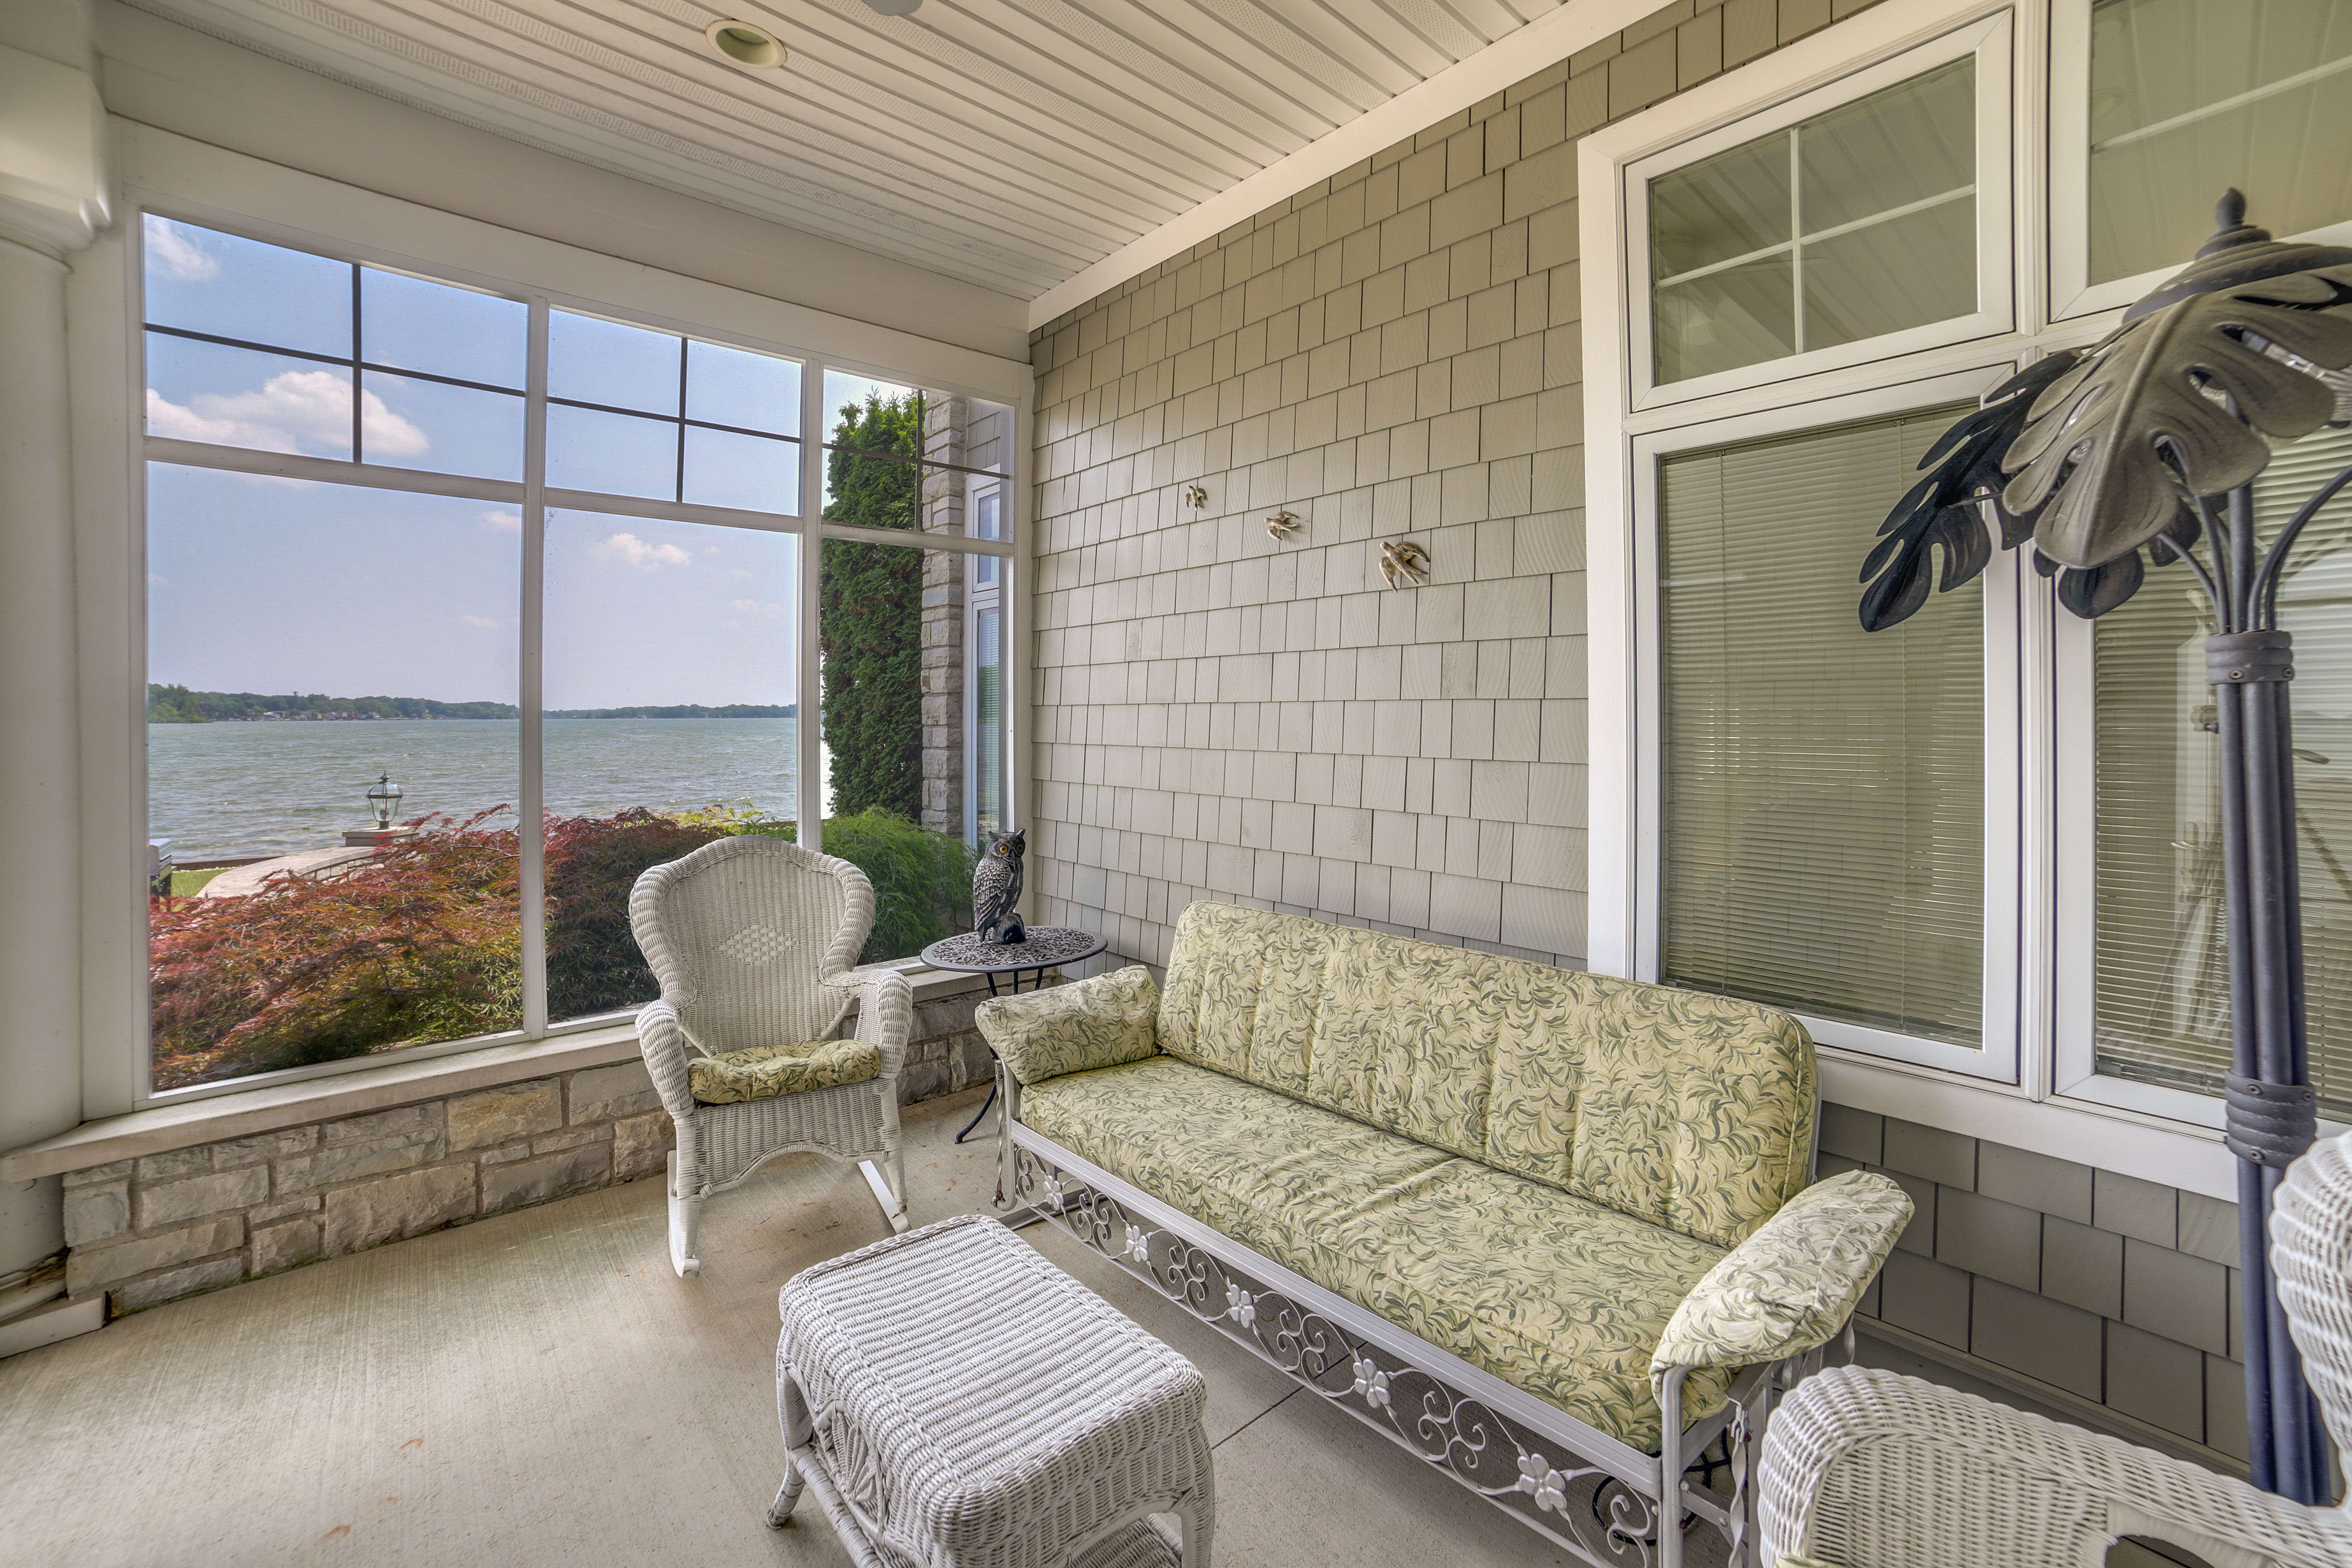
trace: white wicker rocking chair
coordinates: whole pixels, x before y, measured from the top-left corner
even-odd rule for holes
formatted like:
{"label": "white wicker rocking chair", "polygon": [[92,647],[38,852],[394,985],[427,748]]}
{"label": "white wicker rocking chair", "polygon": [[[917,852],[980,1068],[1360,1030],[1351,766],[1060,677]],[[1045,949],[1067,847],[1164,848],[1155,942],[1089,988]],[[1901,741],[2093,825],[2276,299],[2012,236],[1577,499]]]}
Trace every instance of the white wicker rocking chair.
{"label": "white wicker rocking chair", "polygon": [[[736,1184],[776,1154],[814,1150],[856,1163],[896,1231],[907,1228],[898,1089],[912,1015],[909,982],[896,969],[851,969],[873,924],[876,899],[866,876],[852,864],[769,837],[749,835],[714,842],[640,875],[630,899],[631,929],[660,986],[660,997],[639,1011],[640,1052],[677,1133],[669,1159],[668,1212],[671,1261],[681,1277],[699,1273],[695,1239],[702,1204],[713,1193]],[[690,1084],[690,1058],[832,1037],[854,1001],[858,1008],[855,1037],[877,1046],[882,1068],[876,1079],[730,1103],[698,1102]]]}
{"label": "white wicker rocking chair", "polygon": [[[2352,1568],[2352,1519],[2344,1508],[2307,1508],[2155,1451],[1920,1381],[1865,1368],[1824,1370],[1799,1386],[1774,1413],[1763,1444],[1758,1483],[1766,1562],[1844,1568],[2098,1568],[2120,1536],[2142,1536],[2188,1548],[2218,1568]],[[2318,1142],[2294,1165],[2279,1189],[2271,1226],[2271,1256],[2291,1334],[2339,1450],[2352,1444],[2352,1133]]]}

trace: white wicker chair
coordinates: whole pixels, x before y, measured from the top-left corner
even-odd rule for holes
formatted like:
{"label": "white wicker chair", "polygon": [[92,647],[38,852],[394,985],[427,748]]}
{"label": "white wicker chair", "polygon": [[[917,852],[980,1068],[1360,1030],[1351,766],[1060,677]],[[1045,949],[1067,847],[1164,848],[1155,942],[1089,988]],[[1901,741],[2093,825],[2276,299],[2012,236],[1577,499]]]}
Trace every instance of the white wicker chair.
{"label": "white wicker chair", "polygon": [[[1758,1482],[1766,1561],[1854,1568],[2098,1568],[2118,1537],[2139,1535],[2184,1546],[2219,1568],[2352,1568],[2352,1520],[2343,1508],[2306,1508],[2155,1451],[1911,1378],[1853,1366],[1822,1372],[1800,1385],[1774,1413],[1763,1444]],[[2279,1191],[2271,1227],[2271,1254],[2291,1332],[2339,1450],[2352,1444],[2352,1133],[2318,1143],[2293,1166]]]}
{"label": "white wicker chair", "polygon": [[[874,921],[872,885],[855,865],[763,836],[721,839],[640,875],[629,900],[632,930],[660,986],[661,995],[637,1015],[640,1048],[658,1093],[677,1127],[677,1147],[669,1158],[669,1224],[672,1263],[682,1277],[699,1273],[695,1244],[701,1205],[710,1194],[738,1184],[776,1154],[813,1150],[856,1162],[896,1231],[908,1226],[898,1089],[912,1015],[909,982],[896,969],[851,969]],[[858,1007],[855,1037],[879,1047],[882,1072],[869,1080],[733,1103],[699,1104],[689,1090],[689,1053],[713,1055],[770,1044],[830,1038],[854,1001]],[[887,1182],[873,1162],[887,1163]]]}

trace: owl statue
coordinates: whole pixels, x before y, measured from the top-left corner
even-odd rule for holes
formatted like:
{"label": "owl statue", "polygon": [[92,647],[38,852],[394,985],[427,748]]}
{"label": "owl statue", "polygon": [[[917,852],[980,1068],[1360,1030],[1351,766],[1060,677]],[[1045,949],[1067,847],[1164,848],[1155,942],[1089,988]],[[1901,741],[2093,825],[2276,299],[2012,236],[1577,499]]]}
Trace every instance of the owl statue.
{"label": "owl statue", "polygon": [[1025,928],[1016,909],[1024,883],[1025,829],[994,836],[981,856],[973,876],[972,903],[975,929],[982,937],[1005,944],[1025,942]]}

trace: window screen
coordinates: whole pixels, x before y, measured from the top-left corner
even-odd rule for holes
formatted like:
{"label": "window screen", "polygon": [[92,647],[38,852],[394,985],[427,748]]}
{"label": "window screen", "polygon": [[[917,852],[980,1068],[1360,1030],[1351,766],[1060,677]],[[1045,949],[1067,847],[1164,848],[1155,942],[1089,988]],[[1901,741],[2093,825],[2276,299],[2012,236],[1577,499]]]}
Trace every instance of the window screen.
{"label": "window screen", "polygon": [[1661,385],[1973,313],[1976,309],[1975,61],[1964,58],[1650,182],[1654,376]]}
{"label": "window screen", "polygon": [[2094,8],[2089,113],[2089,280],[2095,283],[2180,266],[2211,233],[2213,202],[2230,186],[2246,192],[2251,220],[2284,237],[2352,218],[2352,162],[2342,155],[2352,143],[2352,0],[2105,0]]}
{"label": "window screen", "polygon": [[[2097,1072],[2216,1096],[2231,1058],[2231,1020],[2223,909],[2217,739],[2210,730],[2214,700],[2204,678],[2203,638],[2212,630],[2202,601],[2177,566],[2155,571],[2136,598],[2095,623],[2095,1056]],[[2327,1116],[2352,1121],[2352,500],[2339,496],[2300,536],[2279,590],[2281,622],[2295,637],[2293,713],[2311,1072]],[[2352,431],[2326,431],[2284,448],[2255,486],[2260,533],[2267,539],[2322,481],[2352,462]]]}
{"label": "window screen", "polygon": [[1916,459],[1963,409],[1948,408],[1666,458],[1661,469],[1660,593],[1663,782],[1662,980],[1967,1047],[1981,1045],[1984,810],[1982,586],[1939,595],[1898,629],[1866,635],[1858,623],[1856,571],[1890,505],[1912,484]]}

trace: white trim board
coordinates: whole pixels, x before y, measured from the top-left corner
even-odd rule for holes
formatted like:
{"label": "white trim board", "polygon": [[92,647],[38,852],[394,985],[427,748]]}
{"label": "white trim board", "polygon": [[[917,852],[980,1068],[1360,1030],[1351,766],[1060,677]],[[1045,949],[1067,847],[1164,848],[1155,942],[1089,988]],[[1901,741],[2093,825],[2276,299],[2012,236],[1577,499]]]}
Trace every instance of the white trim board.
{"label": "white trim board", "polygon": [[1028,307],[1032,331],[1162,261],[1253,217],[1281,200],[1521,81],[1658,10],[1658,0],[1565,0],[1558,8],[1519,28],[1135,239],[1039,296]]}

